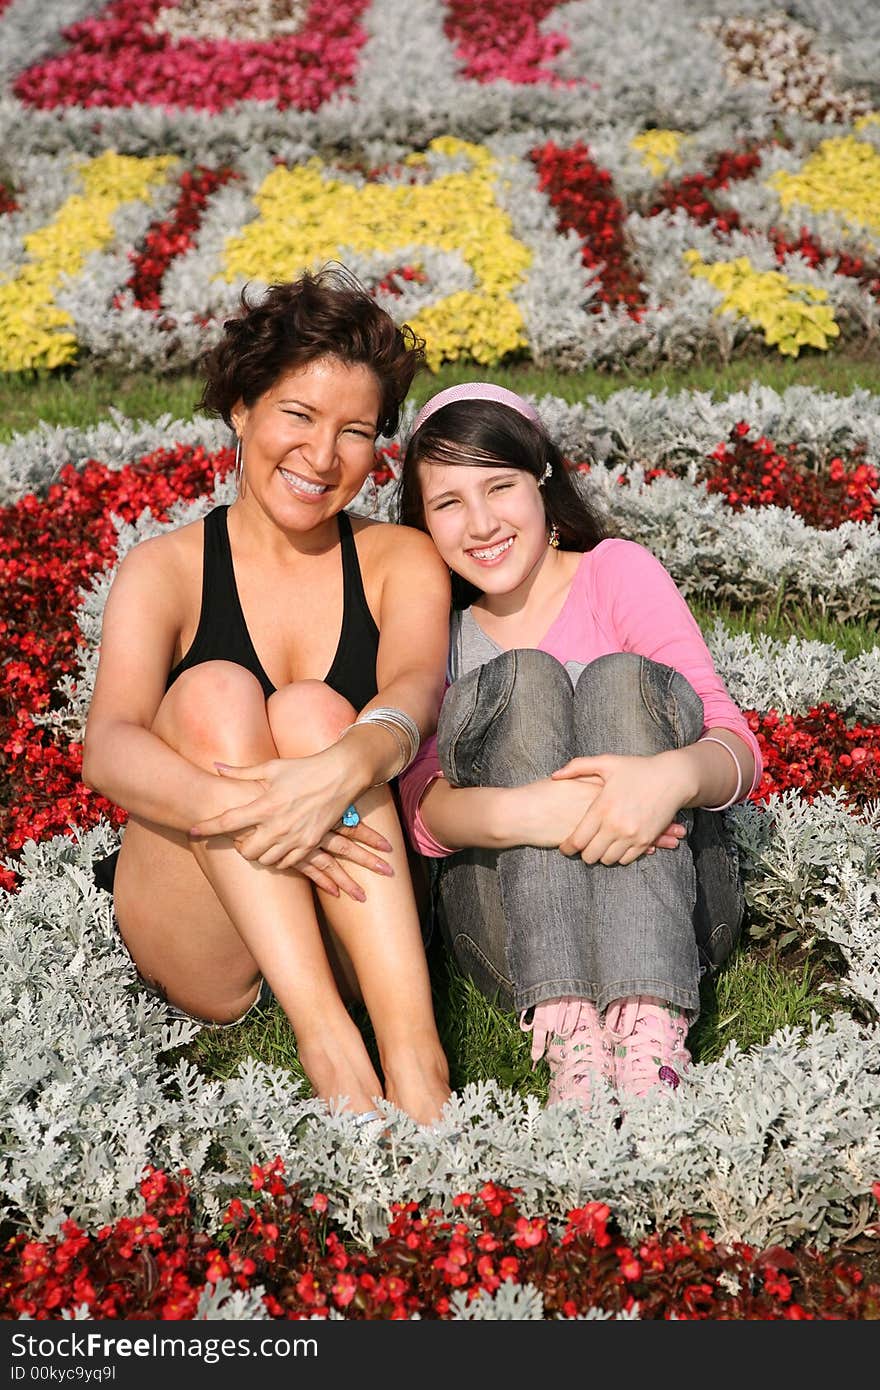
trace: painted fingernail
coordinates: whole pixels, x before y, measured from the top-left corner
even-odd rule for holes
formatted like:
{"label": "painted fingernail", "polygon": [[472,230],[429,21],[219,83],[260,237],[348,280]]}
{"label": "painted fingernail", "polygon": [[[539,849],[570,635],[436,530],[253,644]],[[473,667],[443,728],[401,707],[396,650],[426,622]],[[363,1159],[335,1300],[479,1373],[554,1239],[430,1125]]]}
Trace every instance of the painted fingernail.
{"label": "painted fingernail", "polygon": [[378,860],[375,863],[375,869],[379,872],[387,876],[393,876],[394,871],[392,867],[384,861]]}

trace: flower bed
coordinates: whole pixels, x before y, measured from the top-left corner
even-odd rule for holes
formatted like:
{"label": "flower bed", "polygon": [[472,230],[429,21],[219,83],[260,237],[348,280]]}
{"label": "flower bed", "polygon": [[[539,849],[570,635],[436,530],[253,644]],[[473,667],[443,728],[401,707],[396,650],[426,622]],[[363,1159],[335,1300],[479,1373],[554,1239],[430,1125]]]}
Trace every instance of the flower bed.
{"label": "flower bed", "polygon": [[[715,30],[673,3],[663,35],[643,33],[637,6],[625,37],[604,14],[588,29],[580,12],[542,0],[515,8],[450,0],[387,0],[236,5],[221,39],[212,34],[221,18],[196,0],[144,5],[117,0],[56,36],[62,50],[15,71],[15,30],[10,31],[9,101],[0,113],[10,190],[0,195],[2,370],[61,365],[80,355],[124,363],[191,364],[233,304],[244,277],[258,284],[334,257],[347,260],[398,317],[415,317],[436,362],[466,356],[488,365],[521,354],[566,368],[594,365],[617,369],[714,353],[721,359],[747,343],[786,353],[825,352],[879,331],[880,128],[863,98],[835,85],[833,57],[805,48],[798,27],[775,19],[766,30],[737,21]],[[805,120],[768,76],[780,43],[813,65]],[[626,55],[662,73],[675,110],[642,105],[655,83],[624,78]],[[99,218],[88,205],[89,168],[103,160],[109,205]],[[419,294],[387,295],[384,277],[399,264],[411,267]],[[133,281],[130,262],[153,267],[158,243],[163,272],[146,296]],[[119,173],[122,155],[143,175],[141,186]],[[410,56],[401,68],[386,57],[397,43]],[[178,204],[156,218],[155,199]]]}
{"label": "flower bed", "polygon": [[[25,69],[14,81],[13,93],[27,105],[51,109],[59,106],[124,107],[140,102],[163,107],[187,107],[214,111],[246,99],[272,101],[282,108],[315,109],[354,77],[357,52],[365,36],[357,23],[368,0],[310,0],[298,23],[271,24],[263,39],[229,38],[206,33],[194,6],[165,6],[162,0],[115,0],[100,13],[68,28],[66,51]],[[167,23],[183,9],[183,18],[176,25]]]}
{"label": "flower bed", "polygon": [[361,1320],[484,1316],[497,1297],[513,1311],[521,1298],[531,1318],[633,1317],[656,1320],[835,1320],[880,1318],[880,1283],[870,1282],[843,1257],[830,1258],[808,1247],[793,1251],[778,1246],[759,1252],[741,1241],[725,1247],[687,1220],[682,1229],[630,1243],[622,1238],[607,1204],[595,1201],[566,1213],[564,1222],[520,1214],[516,1192],[491,1183],[452,1198],[453,1215],[412,1202],[396,1204],[384,1235],[369,1252],[353,1250],[328,1216],[328,1197],[319,1191],[309,1199],[285,1181],[283,1163],[252,1168],[252,1200],[232,1199],[222,1216],[222,1233],[213,1237],[196,1226],[186,1183],[150,1169],[139,1186],[145,1209],[89,1235],[73,1221],[64,1222],[59,1236],[43,1241],[14,1237],[0,1254],[0,1284],[11,1315],[45,1321],[71,1308],[90,1318],[191,1319],[226,1301],[228,1314],[296,1320],[335,1315]]}

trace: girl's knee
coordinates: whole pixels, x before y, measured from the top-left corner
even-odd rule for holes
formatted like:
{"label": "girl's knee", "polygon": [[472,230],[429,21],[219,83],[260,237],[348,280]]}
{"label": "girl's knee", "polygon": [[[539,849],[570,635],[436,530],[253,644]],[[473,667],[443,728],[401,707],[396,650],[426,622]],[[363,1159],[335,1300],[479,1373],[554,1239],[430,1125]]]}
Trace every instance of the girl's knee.
{"label": "girl's knee", "polygon": [[599,657],[586,666],[577,681],[575,693],[575,717],[579,725],[598,722],[606,729],[653,729],[658,725],[668,728],[674,744],[679,746],[696,740],[702,727],[703,711],[702,701],[685,677],[673,668],[633,652],[617,652]]}
{"label": "girl's knee", "polygon": [[283,756],[304,756],[324,749],[337,740],[340,736],[356,719],[357,712],[348,700],[320,680],[304,680],[289,684],[274,693],[267,703],[269,723],[279,751]]}
{"label": "girl's knee", "polygon": [[[616,652],[606,654],[591,661],[580,674],[577,683],[578,692],[589,692],[591,698],[601,698],[611,700],[619,698],[638,698],[641,687],[643,656],[632,652]],[[655,664],[648,661],[649,666]]]}
{"label": "girl's knee", "polygon": [[153,731],[190,755],[233,756],[246,744],[252,743],[254,736],[267,731],[265,696],[259,681],[251,672],[233,662],[209,661],[184,671],[165,694],[153,725]]}
{"label": "girl's knee", "polygon": [[[521,648],[506,652],[482,668],[481,674],[484,680],[502,686],[501,697],[502,703],[521,708],[538,716],[562,702],[569,706],[572,694],[572,684],[564,665],[549,653],[532,648]],[[498,662],[498,673],[492,674],[491,669]]]}

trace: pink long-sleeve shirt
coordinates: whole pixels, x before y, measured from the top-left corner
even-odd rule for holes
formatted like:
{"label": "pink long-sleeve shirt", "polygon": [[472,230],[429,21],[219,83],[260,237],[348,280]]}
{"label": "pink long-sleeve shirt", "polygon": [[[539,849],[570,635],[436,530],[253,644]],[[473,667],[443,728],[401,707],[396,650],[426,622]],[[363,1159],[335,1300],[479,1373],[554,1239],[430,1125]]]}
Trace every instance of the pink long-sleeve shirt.
{"label": "pink long-sleeve shirt", "polygon": [[[582,557],[565,602],[537,648],[557,658],[563,664],[573,662],[584,665],[606,654],[631,651],[678,670],[702,699],[704,710],[703,732],[722,727],[743,739],[754,753],[755,771],[751,786],[742,790],[743,799],[760,783],[763,767],[758,741],[718,675],[698,625],[669,573],[643,545],[617,538],[604,540]],[[399,786],[404,820],[414,849],[427,857],[443,857],[455,852],[439,843],[424,824],[419,807],[426,788],[441,774],[436,736],[425,741],[412,765],[400,777]]]}

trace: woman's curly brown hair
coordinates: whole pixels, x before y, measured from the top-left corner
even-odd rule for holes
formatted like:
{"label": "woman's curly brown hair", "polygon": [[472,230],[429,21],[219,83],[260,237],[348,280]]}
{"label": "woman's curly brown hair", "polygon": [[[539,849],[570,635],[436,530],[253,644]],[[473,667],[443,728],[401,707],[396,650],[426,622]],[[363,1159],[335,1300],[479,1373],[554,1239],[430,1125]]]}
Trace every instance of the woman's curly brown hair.
{"label": "woman's curly brown hair", "polygon": [[296,280],[272,285],[258,302],[249,302],[246,286],[241,295],[241,313],[224,322],[224,336],[203,362],[206,381],[199,405],[202,410],[221,417],[231,428],[231,412],[239,399],[249,408],[287,372],[329,356],[346,364],[369,366],[380,386],[379,433],[388,436],[397,430],[400,409],[417,369],[424,363],[424,344],[406,324],[399,328],[344,266],[328,265],[316,273],[305,272]]}

